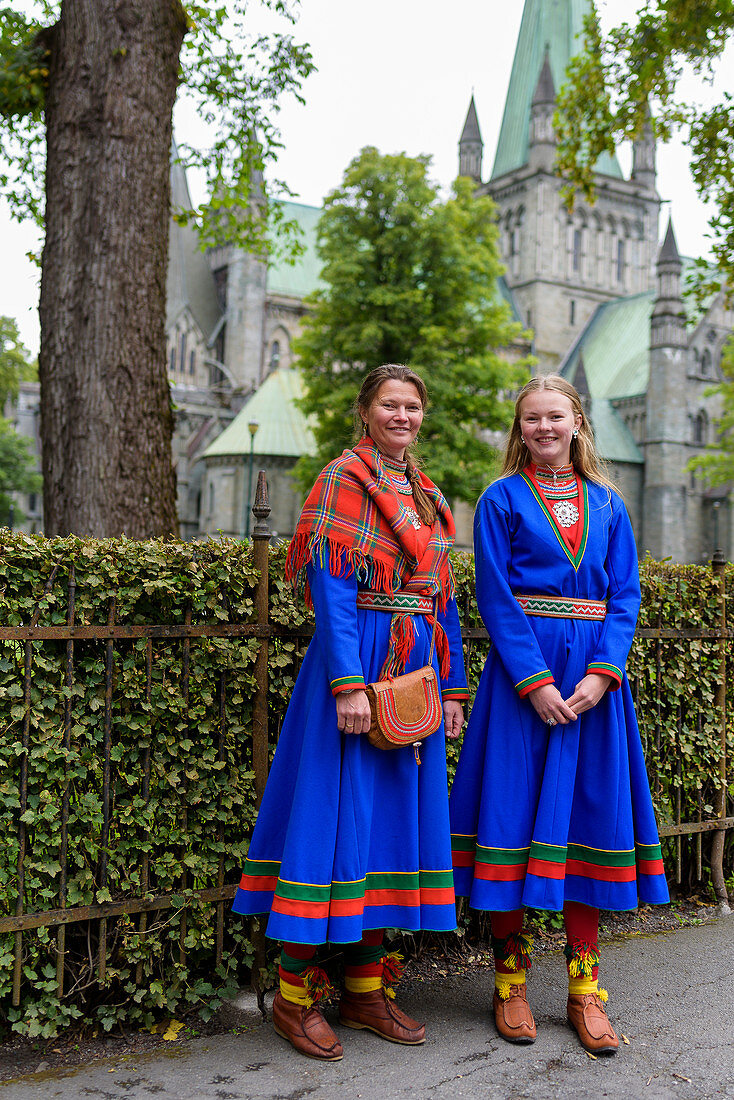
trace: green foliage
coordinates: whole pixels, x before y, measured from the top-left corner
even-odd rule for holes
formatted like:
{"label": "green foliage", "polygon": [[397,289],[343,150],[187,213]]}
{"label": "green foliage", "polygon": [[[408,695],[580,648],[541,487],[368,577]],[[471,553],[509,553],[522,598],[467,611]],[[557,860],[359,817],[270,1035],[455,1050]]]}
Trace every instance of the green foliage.
{"label": "green foliage", "polygon": [[[28,493],[40,491],[42,482],[40,474],[35,471],[35,459],[31,451],[32,441],[23,436],[19,436],[10,422],[0,416],[0,522],[4,523],[9,515],[11,503],[11,493],[15,492]],[[16,522],[22,520],[22,513],[18,510],[15,514]]]}
{"label": "green foliage", "polygon": [[511,414],[507,393],[526,377],[527,360],[510,364],[505,357],[507,349],[522,335],[496,285],[501,271],[493,204],[487,196],[478,197],[470,180],[457,179],[451,199],[443,202],[429,176],[429,157],[387,156],[368,146],[348,165],[341,186],[328,196],[318,230],[324,288],[315,294],[296,348],[307,391],[302,408],[313,416],[319,455],[298,464],[303,485],[311,484],[317,471],[353,440],[352,407],[366,371],[384,363],[404,363],[418,370],[427,383],[432,405],[420,434],[431,446],[431,475],[450,499],[476,500],[495,461],[495,453],[479,432],[507,427]]}
{"label": "green foliage", "polygon": [[[12,492],[37,492],[41,486],[41,477],[34,470],[35,460],[31,451],[32,442],[16,433],[11,423],[0,415],[0,524],[4,523],[9,514]],[[22,346],[15,320],[0,315],[0,414],[6,401],[17,397],[19,382],[36,377],[36,367],[28,362],[26,349]],[[17,512],[16,519],[21,520],[22,514]]]}
{"label": "green foliage", "polygon": [[16,322],[10,317],[0,315],[0,412],[7,399],[16,399],[20,381],[34,380],[37,376],[37,368],[28,361],[28,353],[21,342]]}
{"label": "green foliage", "polygon": [[689,461],[688,468],[697,472],[710,485],[722,485],[734,480],[734,338],[730,338],[723,351],[720,365],[722,374],[722,381],[717,385],[707,390],[707,394],[720,394],[722,399],[722,408],[721,415],[715,418],[716,442],[710,445],[704,453],[696,456]]}
{"label": "green foliage", "polygon": [[[226,4],[183,3],[188,26],[180,57],[181,75],[180,96],[206,126],[207,136],[200,145],[182,144],[179,150],[181,163],[202,170],[212,199],[194,211],[176,211],[179,221],[197,220],[204,245],[226,240],[260,252],[277,227],[286,238],[294,225],[283,222],[281,209],[275,203],[266,224],[252,200],[287,192],[283,182],[262,180],[262,170],[276,158],[280,143],[274,119],[281,96],[293,93],[300,101],[299,86],[314,68],[309,48],[296,43],[288,32],[255,33],[252,29],[252,5],[245,0],[233,0]],[[48,32],[59,16],[60,4],[45,0],[26,0],[27,17],[8,8],[0,8],[0,135],[7,171],[0,173],[0,188],[16,217],[32,217],[40,224],[43,219],[44,132],[43,111],[46,93]],[[260,0],[260,4],[282,18],[286,25],[294,23],[298,0]],[[124,57],[124,45],[117,53]]]}
{"label": "green foliage", "polygon": [[[111,720],[111,813],[106,881],[102,874],[105,699],[107,647],[104,641],[75,641],[72,686],[66,687],[66,643],[34,641],[30,687],[24,910],[37,911],[59,908],[63,791],[69,789],[67,906],[79,906],[128,897],[174,895],[174,907],[150,913],[142,935],[138,915],[108,918],[107,973],[102,983],[97,976],[98,924],[68,924],[65,994],[59,1001],[56,988],[56,929],[23,933],[22,1005],[11,1008],[13,934],[0,935],[0,1025],[28,1036],[50,1036],[77,1022],[108,1030],[123,1023],[141,1026],[194,1009],[207,1017],[246,975],[254,960],[248,924],[224,911],[224,961],[215,967],[215,911],[193,897],[192,891],[237,881],[256,813],[250,759],[256,639],[190,639],[187,682],[184,673],[184,642],[154,639],[149,685],[145,640],[116,640],[114,647]],[[116,623],[182,624],[189,609],[193,624],[252,621],[256,575],[248,548],[235,541],[196,543],[41,538],[3,532],[0,541],[0,624],[27,624],[37,608],[41,625],[67,622],[69,566],[76,569],[75,624],[107,623],[113,599]],[[628,666],[660,822],[710,816],[720,748],[719,718],[713,702],[720,653],[716,642],[635,640]],[[16,904],[24,691],[24,643],[0,643],[0,913],[13,913]],[[643,605],[640,626],[714,629],[718,614],[715,586],[707,568],[644,562],[642,567]],[[270,741],[274,745],[306,644],[303,636],[272,639],[269,664]],[[296,630],[309,628],[310,619],[283,580],[285,546],[271,550],[270,621]],[[471,554],[453,554],[459,608],[465,627],[479,626]],[[470,687],[475,691],[489,643],[468,641],[466,651]],[[180,915],[186,909],[186,962],[179,960]],[[64,707],[69,698],[72,718],[70,748],[64,745]],[[448,745],[450,777],[454,771],[459,745]],[[224,726],[219,718],[222,684],[225,690]],[[674,841],[664,843],[669,872]],[[150,766],[149,792],[145,795],[146,760]],[[728,569],[729,596],[734,588],[734,572]],[[48,592],[44,591],[56,565],[59,569]],[[150,866],[146,890],[144,858]]]}
{"label": "green foliage", "polygon": [[[555,121],[559,137],[557,165],[568,182],[566,196],[570,203],[577,189],[590,201],[594,196],[593,166],[602,152],[612,152],[617,143],[640,136],[650,109],[656,135],[666,141],[676,128],[685,131],[692,158],[691,172],[700,197],[715,204],[710,222],[713,255],[721,282],[734,287],[734,98],[726,91],[712,108],[680,99],[680,78],[687,69],[705,81],[710,79],[734,28],[734,4],[729,0],[655,0],[639,9],[634,20],[614,28],[605,38],[594,12],[585,19],[584,50],[571,61],[568,70],[569,83],[561,89]],[[701,264],[702,294],[718,284],[711,271]]]}

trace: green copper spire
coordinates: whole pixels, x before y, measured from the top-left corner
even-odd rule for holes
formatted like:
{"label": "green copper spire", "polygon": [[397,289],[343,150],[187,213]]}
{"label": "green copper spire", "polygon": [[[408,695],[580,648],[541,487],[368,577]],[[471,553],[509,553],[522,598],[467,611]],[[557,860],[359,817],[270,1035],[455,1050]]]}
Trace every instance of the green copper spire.
{"label": "green copper spire", "polygon": [[[493,170],[492,179],[520,168],[528,162],[528,153],[531,105],[541,73],[547,48],[553,82],[557,91],[565,81],[565,71],[570,58],[581,49],[580,35],[583,29],[583,17],[592,9],[592,0],[526,0],[517,44]],[[615,157],[604,154],[597,164],[597,172],[621,179],[622,173]]]}

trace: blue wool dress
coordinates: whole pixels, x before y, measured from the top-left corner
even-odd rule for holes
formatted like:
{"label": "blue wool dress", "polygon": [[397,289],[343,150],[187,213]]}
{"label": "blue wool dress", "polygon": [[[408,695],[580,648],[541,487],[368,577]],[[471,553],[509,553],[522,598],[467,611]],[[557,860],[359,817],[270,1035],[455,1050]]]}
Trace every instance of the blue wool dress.
{"label": "blue wool dress", "polygon": [[[411,747],[386,752],[372,747],[365,736],[343,734],[337,728],[336,703],[329,685],[356,673],[368,683],[378,679],[388,650],[391,620],[390,612],[356,608],[357,580],[355,574],[333,576],[327,559],[323,567],[309,565],[308,577],[315,610],[316,634],[308,649],[288,708],[232,911],[242,914],[269,914],[266,933],[272,939],[310,944],[359,942],[364,930],[393,927],[409,930],[450,930],[456,926],[449,831],[445,742],[442,727],[422,743],[418,767]],[[455,600],[437,617],[447,634],[451,655],[451,672],[441,684],[443,697],[467,698],[459,620]],[[413,616],[416,638],[406,672],[428,663],[431,631],[423,615]]]}
{"label": "blue wool dress", "polygon": [[[456,895],[467,896],[472,908],[507,912],[526,906],[559,911],[567,900],[609,910],[632,909],[642,902],[663,903],[669,900],[640,737],[625,668],[640,605],[639,577],[634,537],[621,497],[592,482],[582,482],[582,512],[585,524],[577,554],[572,553],[527,477],[519,474],[495,482],[482,495],[475,514],[475,551],[477,602],[492,642],[466,732],[450,800],[450,812]],[[565,700],[588,671],[607,672],[614,682],[598,704],[570,724],[547,727],[521,692],[552,678]],[[515,597],[523,593],[608,602],[605,620],[526,616]]]}

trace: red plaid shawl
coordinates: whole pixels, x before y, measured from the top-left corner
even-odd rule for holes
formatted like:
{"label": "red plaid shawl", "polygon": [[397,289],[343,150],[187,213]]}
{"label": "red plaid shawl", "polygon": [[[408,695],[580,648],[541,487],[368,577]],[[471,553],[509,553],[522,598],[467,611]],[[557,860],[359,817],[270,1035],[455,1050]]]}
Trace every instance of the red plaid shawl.
{"label": "red plaid shawl", "polygon": [[[390,594],[400,589],[436,597],[441,609],[455,592],[448,552],[454,541],[455,526],[447,501],[437,487],[423,473],[419,473],[421,486],[436,506],[437,516],[425,551],[417,561],[416,532],[400,504],[400,499],[384,469],[379,452],[372,440],[365,438],[332,462],[321,472],[306,500],[287,554],[285,576],[296,587],[303,582],[306,605],[313,606],[304,569],[308,563],[317,559],[323,565],[328,550],[331,571],[354,573],[372,589]],[[414,634],[410,617],[396,613],[393,617],[391,644],[384,675],[394,675],[405,663],[411,650]],[[448,643],[440,626],[436,633],[443,674],[448,670]]]}

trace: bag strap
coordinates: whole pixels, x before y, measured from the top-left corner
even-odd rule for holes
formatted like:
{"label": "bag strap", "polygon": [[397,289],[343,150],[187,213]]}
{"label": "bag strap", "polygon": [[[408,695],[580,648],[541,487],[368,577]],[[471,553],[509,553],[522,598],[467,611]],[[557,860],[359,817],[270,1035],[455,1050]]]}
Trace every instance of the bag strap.
{"label": "bag strap", "polygon": [[431,639],[431,643],[428,661],[428,665],[432,665],[432,663],[435,647],[435,641],[437,621],[437,598],[434,598],[433,619],[433,625]]}

